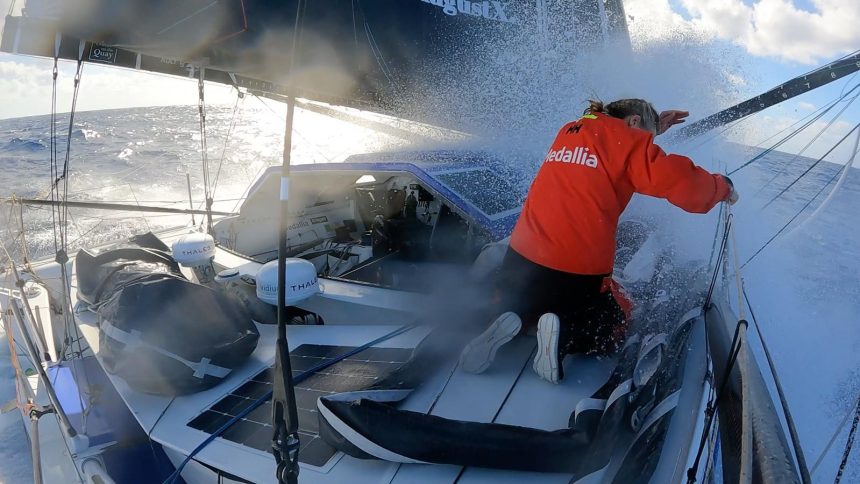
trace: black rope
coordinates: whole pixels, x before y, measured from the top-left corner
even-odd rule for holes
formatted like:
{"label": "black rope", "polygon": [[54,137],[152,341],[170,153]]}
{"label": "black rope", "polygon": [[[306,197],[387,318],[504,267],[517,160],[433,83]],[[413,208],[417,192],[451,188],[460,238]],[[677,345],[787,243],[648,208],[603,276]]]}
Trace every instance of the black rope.
{"label": "black rope", "polygon": [[858,397],[858,401],[856,406],[854,418],[852,424],[840,464],[834,483],[835,484],[839,484],[843,476],[854,441],[857,429],[860,422],[860,397]]}
{"label": "black rope", "polygon": [[804,130],[826,114],[832,109],[841,101],[847,97],[854,91],[860,88],[860,82],[850,90],[842,95],[823,111],[805,123],[800,127],[787,135],[779,141],[740,166],[727,174],[730,176],[745,168],[769,154]]}
{"label": "black rope", "polygon": [[303,20],[307,5],[305,0],[299,0],[296,4],[296,13],[290,57],[287,74],[289,80],[283,154],[281,166],[281,185],[279,209],[278,269],[277,334],[275,345],[275,372],[271,397],[272,407],[272,425],[273,429],[271,451],[275,459],[276,467],[276,478],[279,483],[297,484],[300,470],[299,461],[300,441],[294,379],[292,375],[286,327],[287,314],[285,289],[286,285],[286,256],[288,240],[287,234],[289,207],[288,196],[295,100],[293,89],[294,66],[300,53],[299,45],[302,40]]}
{"label": "black rope", "polygon": [[[58,57],[55,55],[54,60],[52,76],[52,93],[51,110],[50,133],[50,175],[51,178],[50,189],[51,202],[57,202],[57,196],[56,189],[58,181],[58,163],[56,133],[56,112],[58,65]],[[51,211],[54,242],[54,253],[58,252],[59,246],[57,227],[57,221],[58,211],[52,207]]]}
{"label": "black rope", "polygon": [[687,471],[687,483],[691,484],[696,482],[696,477],[700,463],[712,424],[716,415],[716,411],[720,403],[725,392],[725,389],[741,348],[740,339],[740,333],[742,326],[745,330],[748,326],[748,322],[744,319],[740,319],[736,326],[730,348],[731,348],[722,380],[713,400],[709,402],[705,412],[707,418],[699,445],[694,463]]}
{"label": "black rope", "polygon": [[745,267],[754,259],[769,245],[781,234],[789,227],[792,222],[808,208],[811,204],[843,171],[850,168],[850,164],[845,164],[847,165],[835,173],[821,188],[813,197],[808,200],[804,206],[781,227],[771,238],[750,257],[741,265],[741,270]]}
{"label": "black rope", "polygon": [[767,207],[791,188],[815,167],[819,164],[843,142],[860,127],[860,123],[858,123],[824,154],[819,158],[801,174],[793,181],[763,206],[763,209]]}
{"label": "black rope", "polygon": [[[785,162],[779,172],[778,172],[773,176],[758,190],[757,194],[762,192],[766,188],[775,180],[787,172],[788,168],[792,166],[806,151],[823,135],[860,96],[860,94],[857,94],[820,130],[805,144],[801,150],[793,154],[792,158]],[[860,87],[859,83],[855,88]]]}
{"label": "black rope", "polygon": [[703,306],[706,310],[710,305],[719,273],[719,268],[722,261],[725,256],[728,242],[729,234],[732,225],[733,215],[729,213],[726,218],[724,232],[720,244],[720,248],[717,257],[712,278]]}
{"label": "black rope", "polygon": [[789,409],[788,403],[772,357],[750,302],[749,297],[744,286],[742,291],[760,341],[774,381],[785,418],[794,449],[801,478],[803,484],[808,484],[812,482],[810,474],[793,418]]}
{"label": "black rope", "polygon": [[212,213],[211,215],[212,200],[210,192],[210,188],[208,154],[208,148],[206,136],[206,118],[204,88],[204,80],[205,70],[201,65],[198,80],[198,103],[199,127],[201,142],[202,165],[203,171],[204,199],[207,212],[207,233],[213,234],[212,223]]}
{"label": "black rope", "polygon": [[707,267],[710,268],[714,261],[714,257],[716,253],[717,246],[720,239],[719,235],[720,229],[723,225],[723,218],[724,204],[720,204],[719,211],[717,217],[717,223],[715,228],[715,232],[714,239],[712,244],[712,248]]}

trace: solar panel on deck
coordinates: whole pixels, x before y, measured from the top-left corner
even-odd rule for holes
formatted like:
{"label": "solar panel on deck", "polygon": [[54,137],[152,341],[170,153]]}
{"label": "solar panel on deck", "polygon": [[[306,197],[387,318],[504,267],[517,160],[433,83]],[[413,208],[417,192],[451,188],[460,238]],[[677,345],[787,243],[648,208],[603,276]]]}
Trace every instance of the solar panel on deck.
{"label": "solar panel on deck", "polygon": [[[386,377],[406,363],[412,355],[412,349],[371,347],[310,376],[296,386],[296,396],[299,420],[299,432],[301,444],[299,455],[300,462],[321,467],[337,452],[318,436],[317,399],[322,396],[365,389]],[[273,368],[267,368],[216,403],[189,423],[191,427],[211,434],[272,389],[272,378]],[[271,424],[272,402],[266,402],[230,427],[220,437],[269,453],[271,448],[273,429]],[[294,378],[325,361],[330,361],[354,349],[353,347],[304,344],[290,352],[290,359]]]}

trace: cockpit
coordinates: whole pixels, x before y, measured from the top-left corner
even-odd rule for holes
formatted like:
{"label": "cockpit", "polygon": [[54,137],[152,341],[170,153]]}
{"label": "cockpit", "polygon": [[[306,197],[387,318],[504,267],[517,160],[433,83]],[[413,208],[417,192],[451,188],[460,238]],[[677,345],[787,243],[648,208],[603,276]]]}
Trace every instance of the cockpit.
{"label": "cockpit", "polygon": [[[489,167],[479,165],[349,162],[339,165],[301,165],[294,168],[290,178],[287,256],[313,262],[319,276],[419,292],[429,290],[424,281],[433,279],[432,272],[471,264],[485,245],[505,237],[513,226],[522,204],[522,194]],[[215,226],[216,239],[222,247],[263,263],[277,258],[278,233],[271,228],[277,227],[280,175],[278,169],[270,169],[250,190],[238,216],[222,219]]]}

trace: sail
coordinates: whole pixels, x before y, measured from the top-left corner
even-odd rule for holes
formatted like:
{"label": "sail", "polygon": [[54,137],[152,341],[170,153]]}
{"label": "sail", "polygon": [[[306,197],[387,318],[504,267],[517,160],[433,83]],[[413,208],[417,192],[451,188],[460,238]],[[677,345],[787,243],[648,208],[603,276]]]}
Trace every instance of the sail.
{"label": "sail", "polygon": [[297,0],[66,0],[27,0],[20,16],[7,16],[0,51],[83,61],[190,77],[203,75],[206,80],[231,84],[265,94],[291,95],[320,101],[391,112],[407,104],[410,94],[429,90],[474,89],[478,87],[458,85],[458,70],[466,63],[493,63],[512,43],[540,38],[546,43],[591,44],[627,34],[620,0],[605,3],[600,0],[533,0],[525,1],[475,0],[305,0],[304,14],[297,20]]}

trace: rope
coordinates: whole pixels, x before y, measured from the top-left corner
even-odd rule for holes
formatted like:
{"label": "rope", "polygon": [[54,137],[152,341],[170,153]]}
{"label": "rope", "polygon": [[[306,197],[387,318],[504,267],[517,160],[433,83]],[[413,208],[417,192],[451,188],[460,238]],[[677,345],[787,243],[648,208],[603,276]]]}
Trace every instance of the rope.
{"label": "rope", "polygon": [[[739,319],[744,320],[745,318],[745,313],[743,301],[743,293],[744,289],[743,280],[741,276],[737,242],[736,243],[735,230],[729,226],[727,231],[731,233],[733,259],[735,270],[735,279],[738,295],[738,307]],[[727,203],[726,211],[727,213],[727,217],[732,217],[731,208]]]}
{"label": "rope", "polygon": [[714,270],[712,278],[703,306],[705,310],[709,307],[719,274],[719,270],[727,249],[728,238],[732,223],[733,218],[732,215],[726,212],[724,231],[716,261],[714,265]]}
{"label": "rope", "polygon": [[[756,318],[744,285],[741,273],[742,266],[739,261],[739,252],[734,228],[728,222],[726,230],[731,232],[734,272],[735,280],[738,293],[738,306],[739,318],[738,329],[742,321],[747,324],[745,316],[745,305],[749,308],[752,318],[769,366],[777,391],[792,441],[802,480],[805,484],[810,483],[811,479],[793,419],[772,357]],[[732,217],[731,207],[727,205],[727,219]]]}
{"label": "rope", "polygon": [[[58,57],[55,53],[52,75],[52,93],[51,110],[50,133],[50,170],[51,182],[49,191],[52,202],[56,202],[56,186],[58,175],[58,165],[56,133],[57,89],[58,65]],[[59,251],[57,228],[56,211],[52,206],[51,210],[52,224],[52,228],[54,240],[54,249],[55,253]]]}
{"label": "rope", "polygon": [[813,475],[817,470],[822,462],[824,457],[828,454],[832,446],[842,431],[848,420],[855,411],[850,407],[840,422],[836,427],[829,441],[816,460],[811,471]]}
{"label": "rope", "polygon": [[[743,317],[743,311],[741,308],[740,315],[730,346],[729,354],[722,380],[717,391],[712,396],[705,411],[706,419],[705,427],[702,434],[694,463],[687,471],[687,483],[691,484],[695,482],[701,460],[716,413],[717,408],[723,397],[731,373],[737,360],[742,346],[741,336],[741,328],[747,329],[748,323]],[[726,257],[728,249],[728,240],[730,236],[736,251],[736,247],[732,227],[733,215],[727,203],[726,210],[725,226],[711,283],[705,301],[704,307],[706,311],[710,305],[721,263]],[[742,279],[738,276],[736,280],[738,284],[742,285]],[[737,253],[733,259],[737,265]]]}
{"label": "rope", "polygon": [[[741,266],[741,270],[753,260],[769,245],[781,234],[785,231],[796,218],[811,205],[811,204],[841,172],[840,170],[826,182],[812,198],[806,202],[806,204],[793,216],[761,247],[748,259]],[[847,164],[843,169],[847,169],[851,166]]]}
{"label": "rope", "polygon": [[808,484],[812,482],[810,474],[792,415],[773,359],[769,350],[745,288],[744,287],[743,294],[744,299],[750,311],[751,316],[769,367],[771,374],[773,378],[789,432],[803,483]]}
{"label": "rope", "polygon": [[[799,159],[801,155],[819,139],[839,118],[850,105],[860,97],[860,94],[853,97],[839,113],[835,116],[820,130],[816,134],[801,150],[794,154],[790,160],[782,165],[784,166],[758,190],[757,194],[760,193],[775,180],[787,172],[787,169],[793,165],[795,161]],[[853,89],[856,89],[860,84],[859,84]]]}
{"label": "rope", "polygon": [[[199,127],[201,142],[202,165],[203,171],[204,199],[207,212],[211,210],[212,201],[210,191],[210,180],[208,156],[208,148],[206,136],[206,114],[205,107],[204,86],[205,68],[201,66],[198,81],[198,103]],[[211,213],[207,215],[207,233],[213,234]]]}
{"label": "rope", "polygon": [[837,484],[841,481],[854,442],[857,429],[860,422],[860,397],[858,397],[858,401],[856,407],[854,417],[847,441],[834,483]]}
{"label": "rope", "polygon": [[775,150],[780,146],[788,141],[811,125],[816,121],[822,117],[834,107],[856,89],[860,88],[860,84],[857,84],[849,91],[841,96],[823,111],[805,123],[799,128],[786,136],[776,143],[737,168],[729,172],[728,175],[732,175],[737,172],[747,167]]}
{"label": "rope", "polygon": [[796,179],[783,189],[766,204],[765,204],[763,208],[767,207],[791,188],[798,182],[816,166],[819,164],[855,131],[860,127],[860,123],[858,123],[847,133],[832,147],[823,155],[810,166],[800,175]]}
{"label": "rope", "polygon": [[710,401],[705,411],[707,419],[699,445],[694,463],[687,471],[688,478],[687,483],[691,484],[695,482],[700,462],[717,409],[725,392],[724,391],[741,348],[739,339],[742,326],[746,327],[748,323],[744,320],[739,320],[736,326],[730,348],[729,356],[724,374],[718,390],[715,394],[715,398]]}
{"label": "rope", "polygon": [[[813,213],[789,232],[790,235],[798,231],[817,217],[830,203],[839,189],[844,183],[849,173],[860,147],[860,132],[859,130],[852,150],[852,154],[846,163],[844,167],[840,170],[842,174],[826,199],[817,207]],[[825,186],[829,185],[831,180]]]}
{"label": "rope", "polygon": [[219,163],[211,191],[211,195],[214,200],[215,194],[223,165],[231,134],[236,124],[238,109],[240,105],[240,101],[244,101],[244,95],[237,86],[237,93],[238,93],[236,101],[234,105],[230,124],[225,139]]}

